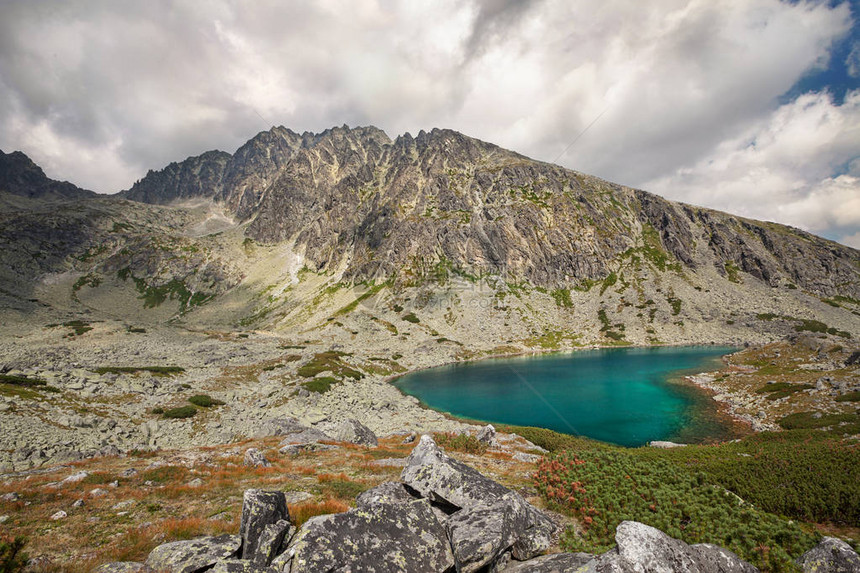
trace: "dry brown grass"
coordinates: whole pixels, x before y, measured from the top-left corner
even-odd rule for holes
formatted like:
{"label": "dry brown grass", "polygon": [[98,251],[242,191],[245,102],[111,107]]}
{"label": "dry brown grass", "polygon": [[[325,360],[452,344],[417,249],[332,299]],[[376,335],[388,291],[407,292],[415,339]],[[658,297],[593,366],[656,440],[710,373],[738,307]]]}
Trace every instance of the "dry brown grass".
{"label": "dry brown grass", "polygon": [[327,499],[320,502],[306,502],[299,504],[289,506],[289,514],[292,522],[299,528],[304,523],[313,516],[346,512],[350,509],[349,505],[342,501],[337,499]]}

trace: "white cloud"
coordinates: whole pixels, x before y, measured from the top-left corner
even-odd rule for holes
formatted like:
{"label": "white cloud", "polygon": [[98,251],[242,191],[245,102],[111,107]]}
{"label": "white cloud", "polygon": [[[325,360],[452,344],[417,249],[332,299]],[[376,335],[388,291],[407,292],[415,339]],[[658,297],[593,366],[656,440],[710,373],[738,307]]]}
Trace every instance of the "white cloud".
{"label": "white cloud", "polygon": [[[147,170],[215,147],[231,152],[254,134],[275,124],[317,131],[333,125],[377,125],[392,135],[436,127],[450,127],[543,160],[554,161],[625,184],[648,187],[680,199],[748,211],[772,199],[754,197],[750,189],[789,188],[799,211],[785,207],[776,214],[798,224],[821,229],[833,218],[811,203],[850,193],[852,182],[838,177],[832,157],[843,157],[824,136],[838,127],[819,128],[811,111],[794,113],[780,129],[776,99],[808,71],[827,64],[831,43],[851,29],[850,5],[772,0],[581,0],[484,0],[388,3],[380,1],[297,3],[214,0],[203,7],[198,3],[60,0],[0,2],[0,149],[23,149],[53,175],[105,193],[127,187]],[[751,125],[763,130],[768,149],[743,182],[738,174],[723,186],[731,202],[704,195],[694,182],[713,180],[718,170],[708,162],[728,150],[736,164],[755,163],[738,155],[737,143],[754,136]],[[808,155],[800,182],[786,161]],[[565,153],[561,153],[598,116],[600,120]]]}
{"label": "white cloud", "polygon": [[676,169],[673,173],[646,183],[647,188],[668,197],[717,208],[756,218],[787,223],[815,232],[821,232],[834,228],[860,228],[860,96],[860,91],[847,93],[843,105],[836,105],[828,94],[807,94],[779,108],[741,133],[718,144],[709,155],[690,165]]}

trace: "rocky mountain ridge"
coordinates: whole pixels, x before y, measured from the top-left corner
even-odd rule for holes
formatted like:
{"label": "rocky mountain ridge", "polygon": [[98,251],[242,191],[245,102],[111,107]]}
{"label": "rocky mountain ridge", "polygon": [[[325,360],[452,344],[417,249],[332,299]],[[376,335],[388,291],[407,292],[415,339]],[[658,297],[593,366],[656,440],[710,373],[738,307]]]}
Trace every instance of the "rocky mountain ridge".
{"label": "rocky mountain ridge", "polygon": [[674,203],[643,191],[626,188],[560,167],[538,162],[450,130],[421,131],[415,139],[407,133],[392,141],[379,129],[340,127],[317,134],[298,134],[280,127],[259,134],[230,156],[212,151],[149,174],[123,195],[131,199],[163,203],[179,198],[206,197],[221,202],[241,220],[250,220],[245,236],[265,244],[291,240],[317,271],[347,265],[345,276],[355,281],[423,273],[423,267],[441,263],[461,272],[477,276],[502,273],[547,288],[581,287],[591,281],[605,279],[613,270],[615,261],[640,249],[656,249],[670,256],[658,263],[693,270],[708,264],[729,279],[742,271],[773,287],[791,283],[822,295],[838,294],[860,298],[858,251],[788,227],[744,219],[707,209]]}

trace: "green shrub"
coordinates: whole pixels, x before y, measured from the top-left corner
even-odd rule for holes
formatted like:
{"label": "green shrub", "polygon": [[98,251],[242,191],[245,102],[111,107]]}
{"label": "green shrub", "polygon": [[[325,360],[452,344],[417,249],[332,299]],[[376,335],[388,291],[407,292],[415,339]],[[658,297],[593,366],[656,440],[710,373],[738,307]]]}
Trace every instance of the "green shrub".
{"label": "green shrub", "polygon": [[[819,415],[813,412],[801,412],[788,415],[778,420],[778,424],[783,428],[787,430],[794,430],[815,429],[847,423],[853,427],[860,425],[860,416],[851,413],[841,414],[827,414]],[[850,429],[846,430],[850,433]]]}
{"label": "green shrub", "polygon": [[16,537],[13,539],[2,537],[0,540],[0,573],[15,573],[23,571],[28,561],[28,556],[22,551],[27,541],[22,537]]}
{"label": "green shrub", "polygon": [[402,319],[406,321],[411,323],[416,324],[420,322],[420,319],[412,312],[411,312],[401,317],[403,318]]}
{"label": "green shrub", "polygon": [[160,415],[164,413],[164,408],[160,407],[155,407],[151,409],[151,413],[156,415]]}
{"label": "green shrub", "polygon": [[569,308],[573,308],[573,303],[571,298],[569,289],[557,289],[552,291],[551,295],[559,307]]}
{"label": "green shrub", "polygon": [[223,405],[224,403],[222,400],[215,399],[208,395],[203,394],[199,395],[194,395],[187,400],[193,405],[206,408],[214,406]]}
{"label": "green shrub", "polygon": [[163,417],[167,419],[182,419],[189,418],[193,416],[197,413],[197,409],[193,406],[183,406],[164,411]]}
{"label": "green shrub", "polygon": [[340,382],[337,378],[327,376],[317,377],[302,383],[302,386],[309,391],[312,392],[323,394],[329,391],[332,387],[334,385]]}
{"label": "green shrub", "polygon": [[860,391],[853,391],[840,396],[835,399],[836,402],[856,402],[860,401]]}
{"label": "green shrub", "polygon": [[10,375],[0,374],[0,383],[8,384],[18,386],[27,387],[46,386],[47,382],[43,380],[35,378],[32,378],[25,376]]}
{"label": "green shrub", "polygon": [[480,455],[486,452],[487,446],[481,442],[475,437],[469,434],[463,433],[435,433],[434,438],[438,445],[447,450]]}
{"label": "green shrub", "polygon": [[155,376],[167,377],[185,372],[184,368],[176,366],[141,366],[123,367],[110,366],[106,367],[100,367],[96,368],[92,371],[98,374],[106,374],[110,373],[117,374],[136,374],[142,372],[150,373]]}
{"label": "green shrub", "polygon": [[807,384],[777,383],[768,384],[756,390],[757,393],[764,394],[768,394],[767,399],[770,400],[774,400],[786,397],[801,391],[814,388],[814,386]]}
{"label": "green shrub", "polygon": [[816,539],[797,525],[738,502],[736,496],[712,484],[705,473],[690,471],[662,456],[641,456],[632,450],[564,452],[540,462],[533,482],[552,508],[577,516],[584,530],[581,536],[569,530],[562,536],[562,546],[565,550],[601,553],[613,547],[616,527],[624,520],[633,520],[648,524],[688,543],[712,543],[728,548],[763,570],[780,571],[792,568],[794,559],[813,546]]}

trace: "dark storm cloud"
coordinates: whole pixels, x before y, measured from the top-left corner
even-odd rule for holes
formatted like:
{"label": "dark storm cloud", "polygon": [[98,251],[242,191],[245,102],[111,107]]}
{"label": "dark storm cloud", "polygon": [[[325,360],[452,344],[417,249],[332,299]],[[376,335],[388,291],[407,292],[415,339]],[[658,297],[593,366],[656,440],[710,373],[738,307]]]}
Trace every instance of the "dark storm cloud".
{"label": "dark storm cloud", "polygon": [[[531,155],[628,184],[647,187],[671,197],[780,220],[819,231],[834,228],[848,238],[860,229],[860,207],[831,206],[833,198],[858,193],[854,171],[836,170],[860,156],[858,96],[849,94],[843,104],[818,93],[781,105],[778,98],[810,70],[827,66],[830,46],[851,29],[849,5],[761,0],[662,0],[646,3],[630,0],[586,0],[581,2],[488,0],[419,2],[375,0],[301,2],[217,0],[207,2],[10,0],[0,3],[0,148],[25,150],[53,176],[107,193],[128,187],[148,170],[215,147],[231,152],[256,133],[278,123],[296,130],[318,131],[334,125],[375,124],[393,135],[442,125]],[[750,152],[749,140],[767,141]],[[754,201],[743,189],[757,189]]]}

